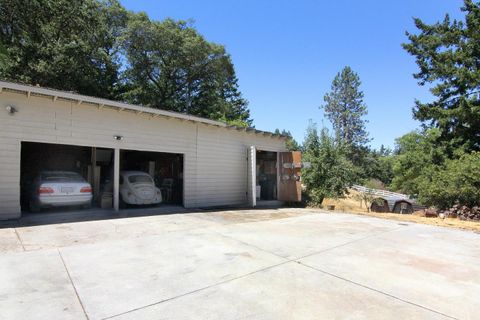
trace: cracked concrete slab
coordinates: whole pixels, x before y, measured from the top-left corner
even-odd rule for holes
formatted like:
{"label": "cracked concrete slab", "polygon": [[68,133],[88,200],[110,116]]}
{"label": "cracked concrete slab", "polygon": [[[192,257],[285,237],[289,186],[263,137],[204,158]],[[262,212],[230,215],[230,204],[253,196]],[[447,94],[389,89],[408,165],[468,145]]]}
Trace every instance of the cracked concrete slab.
{"label": "cracked concrete slab", "polygon": [[317,214],[307,215],[291,218],[236,225],[229,225],[216,228],[216,231],[220,233],[288,259],[294,259],[342,245],[364,238],[391,231],[401,227],[396,223],[384,220],[367,218],[360,216],[341,214]]}
{"label": "cracked concrete slab", "polygon": [[[91,320],[115,316],[127,319],[204,319],[256,318],[261,319],[316,319],[321,318],[380,319],[441,319],[444,315],[473,320],[477,315],[477,303],[480,299],[480,280],[474,276],[480,272],[480,235],[475,233],[347,214],[321,213],[312,210],[284,208],[280,210],[248,210],[215,212],[150,216],[25,227],[0,229],[0,240],[5,239],[0,256],[0,319],[82,319],[85,311]],[[19,237],[28,251],[16,252],[23,249]]]}
{"label": "cracked concrete slab", "polygon": [[57,251],[53,250],[4,254],[0,256],[0,319],[85,319],[85,316]]}
{"label": "cracked concrete slab", "polygon": [[18,252],[23,251],[22,243],[18,237],[14,228],[7,228],[5,229],[0,229],[0,254],[6,252]]}
{"label": "cracked concrete slab", "polygon": [[167,299],[222,282],[283,262],[285,260],[206,230],[200,231],[176,232],[163,235],[108,242],[91,245],[76,246],[60,249],[88,316],[92,319],[99,319],[123,312],[162,300]]}
{"label": "cracked concrete slab", "polygon": [[76,245],[94,243],[105,241],[161,234],[175,231],[202,228],[217,225],[213,222],[197,218],[192,215],[178,214],[161,216],[150,216],[131,218],[103,220],[97,221],[87,221],[72,223],[66,223],[25,227],[18,227],[16,229],[23,242],[25,250],[34,250],[54,248]]}
{"label": "cracked concrete slab", "polygon": [[409,301],[414,301],[419,304],[459,319],[475,319],[478,315],[478,301],[480,301],[480,282],[474,275],[480,274],[480,249],[478,245],[480,237],[473,233],[421,225],[410,224],[407,228],[398,229],[394,232],[381,234],[377,237],[358,242],[326,252],[298,260],[303,263],[329,273],[384,292]]}
{"label": "cracked concrete slab", "polygon": [[397,319],[400,314],[402,319],[449,319],[439,314],[395,299],[318,272],[293,262],[255,273],[249,276],[238,279],[175,299],[120,315],[112,318],[116,320],[171,319],[208,319],[212,320],[237,319],[279,320],[306,319]]}

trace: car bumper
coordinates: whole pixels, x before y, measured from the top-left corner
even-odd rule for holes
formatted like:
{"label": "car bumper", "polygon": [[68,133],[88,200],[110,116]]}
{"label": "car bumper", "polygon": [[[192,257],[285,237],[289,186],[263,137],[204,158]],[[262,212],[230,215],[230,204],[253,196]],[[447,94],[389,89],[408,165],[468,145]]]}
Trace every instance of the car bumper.
{"label": "car bumper", "polygon": [[137,199],[133,200],[125,201],[127,204],[134,205],[145,205],[158,204],[162,202],[161,200],[144,200]]}
{"label": "car bumper", "polygon": [[63,196],[40,196],[38,199],[39,205],[43,207],[67,206],[86,205],[90,204],[92,200],[92,194],[88,195],[79,195],[71,196],[73,195]]}
{"label": "car bumper", "polygon": [[158,204],[162,202],[162,198],[161,197],[157,197],[152,199],[141,199],[137,197],[122,197],[123,201],[128,204],[133,205],[145,205]]}

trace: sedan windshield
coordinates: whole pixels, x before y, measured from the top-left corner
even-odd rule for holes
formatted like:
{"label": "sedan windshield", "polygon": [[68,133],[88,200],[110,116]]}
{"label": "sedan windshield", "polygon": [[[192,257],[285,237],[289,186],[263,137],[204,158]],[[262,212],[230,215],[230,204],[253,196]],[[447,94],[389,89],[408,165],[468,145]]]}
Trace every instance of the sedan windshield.
{"label": "sedan windshield", "polygon": [[153,182],[151,178],[147,175],[131,175],[133,176],[129,176],[128,179],[130,183],[151,183]]}
{"label": "sedan windshield", "polygon": [[43,173],[41,176],[41,180],[47,182],[84,182],[85,180],[79,174],[72,172],[49,172],[47,173]]}

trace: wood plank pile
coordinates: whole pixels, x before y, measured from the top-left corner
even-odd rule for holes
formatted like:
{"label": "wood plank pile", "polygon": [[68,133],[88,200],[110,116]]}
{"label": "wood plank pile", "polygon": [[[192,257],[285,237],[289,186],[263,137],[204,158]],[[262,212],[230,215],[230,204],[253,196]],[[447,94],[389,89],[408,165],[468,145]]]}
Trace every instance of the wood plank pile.
{"label": "wood plank pile", "polygon": [[480,221],[480,208],[479,206],[475,206],[471,208],[464,206],[458,205],[454,205],[453,207],[448,210],[442,212],[448,217],[453,218],[457,217],[462,220],[479,221]]}

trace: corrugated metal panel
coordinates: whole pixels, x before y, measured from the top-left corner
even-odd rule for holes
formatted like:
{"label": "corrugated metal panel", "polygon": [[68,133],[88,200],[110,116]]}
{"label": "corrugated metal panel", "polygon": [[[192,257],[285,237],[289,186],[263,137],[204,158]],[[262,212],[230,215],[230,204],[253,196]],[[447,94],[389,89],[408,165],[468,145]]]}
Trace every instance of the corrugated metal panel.
{"label": "corrugated metal panel", "polygon": [[[0,96],[0,140],[1,144],[0,157],[0,197],[6,201],[0,202],[0,219],[18,216],[20,211],[19,197],[20,163],[20,147],[22,141],[64,144],[149,151],[180,153],[184,154],[184,206],[189,207],[199,207],[242,204],[246,203],[247,176],[246,149],[253,144],[260,150],[285,151],[284,139],[252,131],[240,131],[234,128],[216,126],[172,118],[156,117],[146,114],[138,114],[106,108],[100,109],[92,105],[79,105],[73,102],[32,96],[28,99],[26,95],[4,91]],[[7,105],[13,105],[19,111],[11,116],[3,109]],[[124,138],[121,142],[112,138],[116,134],[121,134]]]}
{"label": "corrugated metal panel", "polygon": [[417,203],[415,199],[411,199],[403,197],[395,196],[384,196],[382,197],[378,197],[375,199],[381,199],[387,201],[387,202],[390,212],[393,212],[396,203],[399,202],[404,201],[412,205],[414,211],[425,209],[426,207],[422,205]]}

